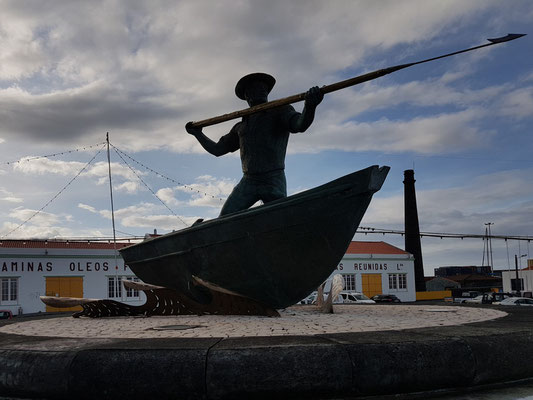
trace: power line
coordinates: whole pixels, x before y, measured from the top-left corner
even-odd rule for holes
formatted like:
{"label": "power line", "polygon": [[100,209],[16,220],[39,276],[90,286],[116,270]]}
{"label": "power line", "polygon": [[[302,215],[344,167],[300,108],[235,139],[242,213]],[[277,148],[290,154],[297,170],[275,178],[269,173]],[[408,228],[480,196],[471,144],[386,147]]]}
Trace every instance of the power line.
{"label": "power line", "polygon": [[103,145],[106,142],[101,142],[94,145],[87,146],[80,148],[65,151],[51,154],[47,155],[38,156],[23,158],[19,160],[15,161],[2,162],[0,165],[7,165],[31,161],[44,158],[49,158],[59,156],[61,155],[73,153],[90,149]]}
{"label": "power line", "polygon": [[[463,239],[468,238],[487,239],[487,234],[474,234],[452,233],[426,232],[420,232],[420,237],[427,237],[448,238]],[[356,233],[362,233],[366,234],[370,233],[387,234],[392,234],[405,235],[405,231],[401,230],[388,229],[384,229],[368,227],[359,227]],[[495,239],[511,240],[526,241],[529,243],[533,238],[532,236],[528,236],[496,235],[491,235],[490,238]]]}
{"label": "power line", "polygon": [[121,154],[128,158],[132,161],[141,166],[147,170],[162,178],[193,191],[194,191],[205,196],[211,197],[211,198],[220,200],[221,202],[225,200],[221,198],[208,193],[200,191],[201,190],[196,189],[189,185],[182,183],[164,175],[156,171],[142,163],[136,160],[135,159],[116,147],[112,144],[110,144],[116,152]]}
{"label": "power line", "polygon": [[8,236],[12,233],[19,229],[33,218],[40,213],[58,197],[69,187],[94,160],[100,154],[104,147],[102,147],[91,159],[63,188],[55,195],[43,206],[38,210],[34,212],[31,216],[6,234],[0,237],[2,239]]}
{"label": "power line", "polygon": [[113,145],[114,150],[117,154],[131,171],[132,171],[139,180],[161,203],[164,207],[165,207],[186,226],[188,226],[188,224],[167,205],[150,187],[125,160]]}

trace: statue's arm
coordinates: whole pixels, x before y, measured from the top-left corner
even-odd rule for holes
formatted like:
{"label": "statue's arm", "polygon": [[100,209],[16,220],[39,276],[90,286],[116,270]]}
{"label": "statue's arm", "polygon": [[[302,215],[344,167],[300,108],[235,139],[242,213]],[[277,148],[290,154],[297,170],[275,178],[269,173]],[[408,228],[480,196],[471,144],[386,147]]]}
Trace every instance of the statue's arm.
{"label": "statue's arm", "polygon": [[324,95],[317,86],[310,88],[306,93],[304,107],[302,111],[299,115],[295,115],[291,118],[289,130],[294,133],[299,132],[305,132],[313,122],[316,108],[322,100]]}
{"label": "statue's arm", "polygon": [[187,132],[195,137],[204,149],[208,152],[218,157],[233,151],[237,150],[239,148],[238,139],[237,133],[233,129],[228,134],[224,136],[217,142],[215,142],[209,138],[203,133],[201,128],[192,127],[189,122],[186,126]]}

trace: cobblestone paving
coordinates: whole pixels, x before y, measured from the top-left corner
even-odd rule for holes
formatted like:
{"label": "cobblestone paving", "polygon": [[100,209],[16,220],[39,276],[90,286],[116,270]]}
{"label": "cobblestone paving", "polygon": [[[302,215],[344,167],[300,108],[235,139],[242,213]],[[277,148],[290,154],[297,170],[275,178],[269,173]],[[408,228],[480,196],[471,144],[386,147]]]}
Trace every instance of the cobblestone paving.
{"label": "cobblestone paving", "polygon": [[508,314],[494,309],[444,306],[390,305],[334,305],[335,314],[322,314],[313,306],[294,306],[280,312],[281,318],[249,316],[181,316],[125,317],[101,318],[97,319],[64,317],[23,322],[7,325],[0,328],[0,332],[31,336],[43,336],[77,338],[171,338],[269,336],[292,335],[310,335],[330,333],[380,331],[466,324],[499,318]]}

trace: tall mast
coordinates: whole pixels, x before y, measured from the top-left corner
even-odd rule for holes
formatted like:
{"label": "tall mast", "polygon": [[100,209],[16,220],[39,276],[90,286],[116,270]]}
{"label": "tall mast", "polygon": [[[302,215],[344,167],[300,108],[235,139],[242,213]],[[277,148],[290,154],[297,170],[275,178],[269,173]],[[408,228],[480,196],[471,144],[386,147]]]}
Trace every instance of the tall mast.
{"label": "tall mast", "polygon": [[[113,193],[112,186],[111,164],[110,161],[110,151],[109,134],[107,131],[106,135],[107,153],[108,164],[109,182],[110,190],[111,212],[112,219],[113,239],[114,249],[115,271],[115,275],[117,275],[118,271],[117,255],[116,232],[115,226],[114,209]],[[116,281],[117,289],[120,284]]]}

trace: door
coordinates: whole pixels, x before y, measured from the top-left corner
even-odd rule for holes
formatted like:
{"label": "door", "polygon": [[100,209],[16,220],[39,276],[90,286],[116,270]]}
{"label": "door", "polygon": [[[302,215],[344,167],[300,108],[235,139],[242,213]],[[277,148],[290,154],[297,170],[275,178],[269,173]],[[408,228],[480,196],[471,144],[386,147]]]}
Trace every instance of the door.
{"label": "door", "polygon": [[370,298],[377,294],[382,294],[382,274],[362,274],[362,290],[365,295]]}
{"label": "door", "polygon": [[[46,277],[46,296],[65,297],[83,298],[83,277]],[[46,312],[82,311],[82,307],[80,306],[65,308],[59,308],[53,307],[46,305]]]}

